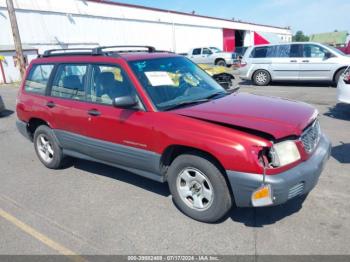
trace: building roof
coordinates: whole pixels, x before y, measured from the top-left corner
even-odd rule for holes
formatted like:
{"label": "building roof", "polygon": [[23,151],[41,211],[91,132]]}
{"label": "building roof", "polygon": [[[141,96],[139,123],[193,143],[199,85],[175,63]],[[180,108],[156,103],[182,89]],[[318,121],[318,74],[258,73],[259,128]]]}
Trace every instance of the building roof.
{"label": "building roof", "polygon": [[338,45],[345,44],[347,39],[348,33],[347,31],[338,31],[340,32],[335,32],[316,34],[310,35],[310,41],[328,44],[334,45]]}
{"label": "building roof", "polygon": [[254,23],[237,20],[228,19],[216,17],[201,15],[193,13],[188,13],[172,10],[163,9],[133,4],[121,3],[116,1],[106,0],[88,0],[88,1],[115,5],[134,8],[149,10],[157,11],[162,12],[171,13],[190,16],[197,17],[206,18],[225,21],[228,22],[233,22],[252,25],[261,26],[280,29],[290,29],[290,27],[283,27],[261,24]]}

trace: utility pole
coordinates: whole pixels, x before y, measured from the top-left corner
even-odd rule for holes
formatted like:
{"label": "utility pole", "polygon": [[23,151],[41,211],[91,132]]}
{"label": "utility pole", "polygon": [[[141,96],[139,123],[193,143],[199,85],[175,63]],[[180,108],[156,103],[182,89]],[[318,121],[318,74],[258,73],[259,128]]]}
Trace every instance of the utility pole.
{"label": "utility pole", "polygon": [[12,0],[6,0],[7,8],[10,20],[12,31],[14,42],[16,52],[17,60],[19,64],[20,68],[20,73],[23,80],[23,78],[26,70],[24,58],[20,36],[16,17],[15,11]]}

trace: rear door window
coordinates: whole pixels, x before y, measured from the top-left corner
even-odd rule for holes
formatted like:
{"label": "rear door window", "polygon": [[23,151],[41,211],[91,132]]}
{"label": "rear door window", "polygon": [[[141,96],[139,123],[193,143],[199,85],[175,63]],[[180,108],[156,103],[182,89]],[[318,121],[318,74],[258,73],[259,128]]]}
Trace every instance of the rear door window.
{"label": "rear door window", "polygon": [[291,46],[290,53],[290,57],[293,58],[298,58],[303,57],[303,45],[301,44],[292,44]]}
{"label": "rear door window", "polygon": [[192,54],[195,55],[200,55],[201,53],[201,48],[196,48],[195,50],[194,48]]}
{"label": "rear door window", "polygon": [[57,97],[70,99],[81,100],[85,100],[85,91],[84,87],[86,79],[87,73],[87,64],[62,64],[58,66],[51,90],[51,95]]}
{"label": "rear door window", "polygon": [[55,65],[51,64],[40,64],[38,65],[34,65],[31,69],[25,82],[25,91],[27,92],[39,94],[45,95],[47,85],[52,71]]}

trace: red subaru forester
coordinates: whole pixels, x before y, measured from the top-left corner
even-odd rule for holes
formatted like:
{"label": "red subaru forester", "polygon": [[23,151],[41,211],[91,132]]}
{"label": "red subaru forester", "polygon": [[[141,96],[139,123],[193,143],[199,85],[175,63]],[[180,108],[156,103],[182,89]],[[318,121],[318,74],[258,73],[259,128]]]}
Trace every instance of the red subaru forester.
{"label": "red subaru forester", "polygon": [[81,50],[49,50],[30,64],[18,95],[17,110],[18,119],[17,124],[18,130],[33,142],[37,156],[46,167],[55,169],[62,167],[68,158],[80,158],[105,163],[160,182],[167,182],[174,200],[180,210],[194,219],[206,222],[214,222],[224,216],[234,203],[239,207],[277,205],[309,192],[316,184],[330,153],[331,144],[320,128],[317,110],[308,104],[281,99],[236,92],[228,93],[205,72],[185,57],[171,53],[156,51],[153,47],[115,46]]}

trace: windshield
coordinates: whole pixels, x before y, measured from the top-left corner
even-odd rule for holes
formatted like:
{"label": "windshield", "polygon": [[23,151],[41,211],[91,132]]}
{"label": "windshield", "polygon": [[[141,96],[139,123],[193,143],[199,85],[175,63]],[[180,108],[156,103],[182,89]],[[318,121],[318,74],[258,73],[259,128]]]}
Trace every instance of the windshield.
{"label": "windshield", "polygon": [[347,55],[340,50],[332,46],[328,45],[325,45],[334,52],[339,55],[345,56]]}
{"label": "windshield", "polygon": [[223,51],[216,47],[210,47],[210,48],[213,52],[214,53],[218,53]]}
{"label": "windshield", "polygon": [[188,59],[183,57],[171,57],[167,58],[163,58],[132,61],[129,63],[133,71],[153,102],[157,109],[163,111],[178,107],[180,105],[187,105],[191,103],[204,102],[217,94],[226,94],[226,91],[214,80],[210,76]]}

